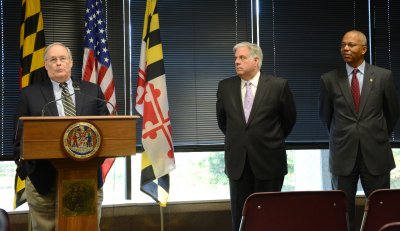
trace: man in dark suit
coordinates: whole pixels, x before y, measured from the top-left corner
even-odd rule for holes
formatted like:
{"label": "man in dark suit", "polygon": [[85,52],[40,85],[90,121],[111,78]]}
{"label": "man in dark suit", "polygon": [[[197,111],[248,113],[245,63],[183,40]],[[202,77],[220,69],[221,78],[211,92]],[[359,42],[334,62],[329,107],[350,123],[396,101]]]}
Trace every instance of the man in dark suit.
{"label": "man in dark suit", "polygon": [[237,76],[223,80],[219,83],[217,95],[216,111],[219,128],[225,135],[225,171],[229,179],[233,227],[235,231],[239,229],[243,207],[246,199],[251,193],[270,191],[280,191],[283,185],[284,177],[287,173],[287,164],[285,144],[285,139],[291,131],[296,121],[296,108],[287,80],[260,73],[263,56],[261,48],[255,44],[243,42],[234,46],[236,72]]}
{"label": "man in dark suit", "polygon": [[[62,87],[60,84],[66,83],[71,98],[75,108],[75,114],[79,116],[96,115],[108,115],[109,113],[105,102],[103,93],[98,85],[92,83],[81,81],[73,83],[71,76],[71,71],[73,63],[72,57],[70,49],[61,43],[53,43],[46,48],[44,55],[46,69],[50,79],[39,84],[34,84],[22,89],[17,111],[17,119],[22,116],[41,116],[43,112],[45,116],[67,116],[67,110],[60,99],[62,95]],[[55,186],[56,180],[56,170],[51,163],[47,160],[24,161],[20,160],[20,137],[18,135],[14,141],[15,151],[15,158],[18,167],[17,172],[21,179],[26,179],[26,196],[29,208],[32,230],[46,231],[47,230],[51,231],[55,229],[55,206],[56,190]],[[100,189],[100,199],[102,199],[102,190]],[[80,93],[76,92],[79,85]],[[101,188],[101,180],[98,187]]]}
{"label": "man in dark suit", "polygon": [[354,230],[355,200],[358,180],[360,179],[366,196],[376,189],[390,188],[390,172],[395,166],[394,160],[389,140],[399,116],[399,105],[394,80],[391,71],[366,63],[364,57],[367,51],[367,40],[365,35],[359,31],[353,30],[348,32],[343,36],[340,46],[341,55],[346,64],[342,67],[325,74],[321,78],[320,101],[320,117],[327,127],[330,138],[329,146],[330,150],[330,162],[331,180],[333,189],[342,190],[346,193],[349,214],[350,230]]}

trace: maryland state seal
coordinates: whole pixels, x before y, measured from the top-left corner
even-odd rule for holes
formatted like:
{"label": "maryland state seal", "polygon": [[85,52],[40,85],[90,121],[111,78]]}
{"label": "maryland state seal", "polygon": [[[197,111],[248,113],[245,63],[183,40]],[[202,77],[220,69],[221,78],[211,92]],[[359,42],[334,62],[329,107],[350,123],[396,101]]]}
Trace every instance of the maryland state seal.
{"label": "maryland state seal", "polygon": [[65,131],[63,137],[63,145],[66,152],[67,156],[75,160],[85,161],[95,157],[101,145],[101,135],[97,127],[89,122],[78,121],[80,122],[75,122],[70,124]]}

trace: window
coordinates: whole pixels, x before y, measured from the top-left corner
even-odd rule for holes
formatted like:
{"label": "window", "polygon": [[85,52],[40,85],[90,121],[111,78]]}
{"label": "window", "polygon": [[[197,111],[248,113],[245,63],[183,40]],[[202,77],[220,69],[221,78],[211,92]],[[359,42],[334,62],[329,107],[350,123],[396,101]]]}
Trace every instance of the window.
{"label": "window", "polygon": [[[193,201],[229,200],[229,191],[228,180],[224,172],[223,152],[211,152],[176,153],[177,167],[170,175],[171,181],[169,203]],[[288,150],[288,173],[285,178],[283,191],[326,190],[331,189],[330,178],[328,163],[328,150],[311,149],[313,150]],[[125,165],[125,159],[118,157],[106,180],[104,187],[104,198],[103,205],[112,205],[126,203],[155,203],[152,199],[139,190],[139,177],[133,177],[132,180],[133,191],[131,200],[125,200],[125,175],[123,170]],[[0,193],[2,196],[0,203],[0,207],[9,211],[13,211],[14,183],[14,179],[15,165],[11,162],[3,162],[0,162],[0,182],[3,182],[0,187]],[[391,173],[391,188],[400,188],[400,149],[393,149],[395,159],[397,168],[393,169]],[[132,157],[132,170],[133,176],[139,176],[140,172],[140,154]],[[27,210],[27,205],[20,206],[17,210]],[[364,195],[361,186],[359,186],[358,195]]]}
{"label": "window", "polygon": [[[354,29],[360,30],[366,34],[371,45],[366,56],[367,62],[391,69],[395,74],[400,72],[400,56],[396,55],[400,50],[400,45],[394,42],[400,35],[400,28],[393,25],[399,25],[399,12],[395,10],[400,8],[399,3],[394,1],[374,1],[352,0],[325,1],[315,0],[299,1],[285,0],[259,0],[260,10],[260,44],[264,52],[264,59],[263,70],[288,79],[291,88],[296,102],[298,115],[295,127],[288,139],[290,143],[300,147],[305,144],[320,144],[327,149],[327,133],[318,116],[318,107],[320,76],[325,73],[344,64],[341,58],[338,46],[345,32]],[[393,135],[393,141],[398,142],[400,138],[398,128]],[[372,63],[369,57],[371,53],[373,57]]]}
{"label": "window", "polygon": [[[170,1],[158,1],[158,9],[166,75],[174,145],[176,150],[193,151],[197,150],[212,149],[212,145],[223,144],[223,135],[218,129],[215,114],[216,91],[219,80],[235,75],[232,47],[238,42],[250,40],[250,1],[220,0],[192,0],[184,1],[172,0]],[[145,5],[145,1],[131,1],[131,39],[132,47],[131,52],[133,89],[136,89],[137,74],[140,51]],[[141,134],[141,127],[138,123],[137,135]],[[136,91],[131,94],[136,96]]]}
{"label": "window", "polygon": [[18,54],[19,48],[19,18],[20,12],[17,10],[20,5],[20,1],[1,1],[0,10],[1,11],[0,18],[1,24],[1,57],[0,61],[1,65],[0,74],[1,79],[0,84],[1,91],[0,98],[0,134],[1,132],[0,140],[0,159],[12,159],[12,140],[14,132],[14,119],[15,109],[19,88],[19,76],[18,72],[19,68],[19,58]]}
{"label": "window", "polygon": [[[376,1],[350,0],[325,1],[317,0],[297,1],[289,0],[259,0],[259,19],[260,44],[265,54],[263,70],[287,78],[294,94],[298,110],[298,119],[294,131],[288,140],[289,145],[304,150],[290,150],[288,154],[290,167],[283,190],[326,189],[330,187],[326,150],[319,150],[327,147],[327,134],[318,117],[318,104],[319,78],[322,74],[342,64],[337,45],[345,31],[356,28],[370,34],[372,63],[392,69],[397,77],[400,72],[399,39],[399,1]],[[227,198],[226,179],[221,166],[223,135],[217,128],[215,116],[215,97],[218,81],[225,78],[235,75],[232,48],[238,42],[251,40],[252,27],[251,14],[251,1],[224,0],[159,1],[158,9],[160,16],[161,39],[163,44],[167,84],[177,162],[177,169],[171,173],[171,200],[192,200],[198,189],[184,195],[178,194],[199,187],[210,187],[216,191],[217,198]],[[105,1],[109,45],[116,85],[117,102],[120,115],[128,114],[132,104],[130,97],[135,94],[145,2],[131,0],[130,4],[131,32],[130,42],[123,43],[128,36],[122,12],[126,1]],[[13,118],[18,92],[20,1],[6,1],[1,2],[1,26],[2,31],[1,50],[1,127],[1,160],[12,159]],[[41,0],[45,26],[46,44],[59,40],[72,48],[74,59],[73,78],[80,78],[82,58],[84,8],[85,0],[67,2],[63,1]],[[118,203],[115,198],[124,198],[124,188],[124,159],[118,159],[107,180],[105,192],[105,203]],[[0,166],[0,180],[10,184],[1,186],[1,195],[6,195],[4,208],[10,208],[12,204],[15,167],[13,162],[1,161]],[[149,198],[138,191],[139,183],[134,180],[132,198],[152,202]],[[139,176],[140,154],[132,158],[133,176]],[[392,187],[399,187],[399,169],[392,171]],[[193,184],[193,177],[200,181],[199,176],[208,175],[198,184]],[[393,137],[394,142],[398,142],[399,132],[398,128]],[[394,154],[399,167],[399,152],[397,148]],[[141,128],[139,119],[137,133],[140,138]],[[208,199],[207,194],[201,194],[202,199]],[[140,140],[138,140],[138,150],[140,153]],[[305,178],[314,180],[304,182]],[[132,55],[125,57],[125,53]],[[106,195],[115,195],[110,198]]]}
{"label": "window", "polygon": [[260,0],[260,45],[264,51],[264,60],[263,69],[267,72],[273,73],[288,80],[296,102],[298,116],[295,127],[288,140],[295,143],[300,142],[322,142],[326,143],[328,139],[326,128],[319,119],[318,108],[320,76],[339,65],[343,65],[340,55],[338,46],[344,33],[354,27],[368,33],[368,14],[367,1],[351,1],[347,0],[329,1],[312,0],[308,1],[272,0]]}

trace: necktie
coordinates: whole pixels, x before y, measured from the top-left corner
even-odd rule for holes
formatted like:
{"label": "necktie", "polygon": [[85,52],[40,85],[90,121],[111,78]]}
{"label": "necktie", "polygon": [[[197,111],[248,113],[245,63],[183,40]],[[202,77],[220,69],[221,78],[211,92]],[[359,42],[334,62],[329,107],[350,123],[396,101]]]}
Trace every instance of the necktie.
{"label": "necktie", "polygon": [[61,93],[63,108],[64,106],[64,112],[65,116],[74,116],[76,115],[76,111],[75,106],[69,93],[68,88],[66,83],[60,83],[60,87],[62,88],[62,95]]}
{"label": "necktie", "polygon": [[246,122],[248,121],[249,116],[252,106],[254,98],[251,88],[251,82],[247,81],[245,84],[246,88],[246,91],[244,101],[244,110]]}
{"label": "necktie", "polygon": [[353,71],[353,74],[351,82],[351,90],[354,102],[355,110],[357,112],[359,112],[360,94],[360,89],[359,82],[357,76],[358,69],[356,67]]}

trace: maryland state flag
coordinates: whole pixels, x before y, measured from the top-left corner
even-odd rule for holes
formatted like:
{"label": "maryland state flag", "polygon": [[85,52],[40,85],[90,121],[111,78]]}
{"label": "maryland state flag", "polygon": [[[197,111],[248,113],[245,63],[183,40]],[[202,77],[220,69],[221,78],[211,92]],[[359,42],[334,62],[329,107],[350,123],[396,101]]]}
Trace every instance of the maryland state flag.
{"label": "maryland state flag", "polygon": [[22,0],[21,22],[20,35],[20,65],[21,89],[33,83],[40,82],[48,78],[44,65],[45,38],[44,33],[43,19],[40,4],[40,0]]}
{"label": "maryland state flag", "polygon": [[144,150],[142,154],[141,179],[141,191],[147,194],[160,204],[162,207],[166,206],[169,193],[169,172],[175,168],[174,152],[172,138],[172,131],[171,127],[164,67],[162,45],[160,37],[159,18],[156,0],[148,0],[145,13],[143,30],[138,78],[135,108],[139,114],[143,116],[142,129],[142,142]]}
{"label": "maryland state flag", "polygon": [[[22,2],[20,36],[20,87],[23,88],[31,84],[42,81],[48,78],[47,73],[44,67],[44,60],[45,42],[43,20],[40,3],[40,0],[22,0]],[[25,193],[25,181],[20,179],[16,174],[15,181],[15,193],[14,206],[15,208],[26,202]]]}

